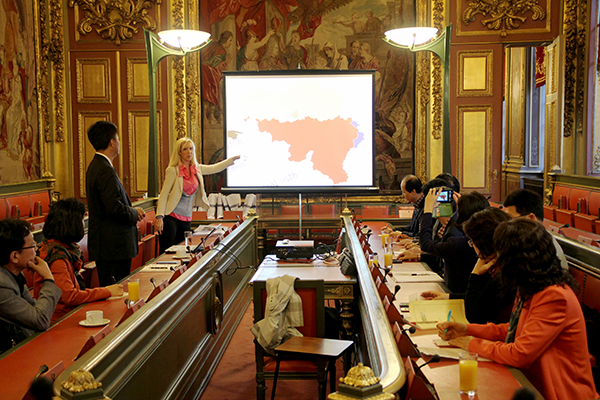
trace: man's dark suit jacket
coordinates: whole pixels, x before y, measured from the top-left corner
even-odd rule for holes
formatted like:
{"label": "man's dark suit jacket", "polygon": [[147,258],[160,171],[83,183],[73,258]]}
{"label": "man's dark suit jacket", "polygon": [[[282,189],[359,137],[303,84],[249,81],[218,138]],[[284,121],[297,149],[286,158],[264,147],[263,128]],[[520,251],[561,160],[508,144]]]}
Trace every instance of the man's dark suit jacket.
{"label": "man's dark suit jacket", "polygon": [[96,154],[88,167],[86,175],[86,185],[89,215],[88,238],[89,258],[94,261],[103,260],[123,260],[135,257],[138,252],[138,233],[136,225],[138,218],[137,210],[133,207],[129,198],[115,170],[104,156]]}

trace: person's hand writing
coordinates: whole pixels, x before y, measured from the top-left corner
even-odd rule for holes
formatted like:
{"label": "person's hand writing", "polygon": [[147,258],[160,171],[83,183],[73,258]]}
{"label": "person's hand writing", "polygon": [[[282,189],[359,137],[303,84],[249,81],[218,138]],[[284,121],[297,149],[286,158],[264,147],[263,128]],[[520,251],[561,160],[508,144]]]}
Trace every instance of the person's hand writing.
{"label": "person's hand writing", "polygon": [[136,210],[138,214],[138,221],[140,221],[145,217],[145,213],[143,209],[140,207],[136,207]]}
{"label": "person's hand writing", "polygon": [[51,272],[47,263],[43,259],[36,255],[35,261],[28,261],[28,268],[38,274],[43,280],[48,279],[52,279],[53,281],[53,276]]}
{"label": "person's hand writing", "polygon": [[496,256],[493,256],[491,259],[487,260],[482,259],[478,259],[478,260],[472,272],[473,274],[482,275],[488,272],[491,267],[495,264],[496,260]]}
{"label": "person's hand writing", "polygon": [[449,295],[450,294],[439,291],[435,291],[431,290],[432,291],[425,291],[421,293],[421,297],[425,299],[426,300],[438,300],[449,299]]}
{"label": "person's hand writing", "polygon": [[398,260],[409,261],[416,260],[416,261],[420,260],[420,256],[421,252],[419,248],[414,250],[406,251],[402,253],[400,253],[397,257]]}
{"label": "person's hand writing", "polygon": [[410,241],[405,244],[405,249],[410,250],[416,252],[417,250],[420,254],[421,250],[418,243],[417,243]]}
{"label": "person's hand writing", "polygon": [[404,239],[400,239],[398,242],[399,245],[404,246],[408,246],[406,245],[414,243],[412,238],[408,238]]}
{"label": "person's hand writing", "polygon": [[454,339],[462,336],[466,336],[467,332],[467,325],[461,323],[450,321],[442,322],[436,325],[438,331],[438,335],[441,339],[446,340]]}
{"label": "person's hand writing", "polygon": [[463,337],[458,337],[454,339],[449,340],[449,344],[453,346],[461,348],[465,350],[469,350],[469,346],[470,342],[473,338],[473,336],[461,336]]}
{"label": "person's hand writing", "polygon": [[155,221],[155,230],[160,234],[162,234],[163,228],[163,218],[157,218]]}
{"label": "person's hand writing", "polygon": [[394,232],[390,232],[390,236],[395,238],[398,239],[405,239],[409,238],[409,236],[401,232],[397,231],[392,231]]}
{"label": "person's hand writing", "polygon": [[106,287],[110,292],[111,293],[111,297],[118,296],[122,296],[124,292],[121,284],[116,284],[107,286]]}

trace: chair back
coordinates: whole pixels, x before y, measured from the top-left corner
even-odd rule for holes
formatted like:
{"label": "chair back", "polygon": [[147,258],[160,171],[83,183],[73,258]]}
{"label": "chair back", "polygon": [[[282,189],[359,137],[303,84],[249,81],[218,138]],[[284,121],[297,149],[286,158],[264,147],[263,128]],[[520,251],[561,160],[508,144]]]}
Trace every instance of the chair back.
{"label": "chair back", "polygon": [[[295,290],[302,300],[302,306],[304,326],[300,327],[296,327],[304,336],[325,338],[325,328],[324,287],[323,280],[302,280],[296,279],[294,286]],[[255,281],[254,284],[254,321],[257,322],[264,318],[265,308],[268,295],[265,281]],[[260,303],[260,307],[255,306]]]}

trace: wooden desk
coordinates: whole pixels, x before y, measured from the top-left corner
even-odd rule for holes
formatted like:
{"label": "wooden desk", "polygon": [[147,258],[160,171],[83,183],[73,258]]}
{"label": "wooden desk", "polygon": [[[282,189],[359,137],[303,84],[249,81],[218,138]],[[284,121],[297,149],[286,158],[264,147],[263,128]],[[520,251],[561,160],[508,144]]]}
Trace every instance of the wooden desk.
{"label": "wooden desk", "polygon": [[[490,400],[506,400],[512,398],[516,390],[524,386],[532,389],[537,392],[521,372],[517,369],[493,362],[486,362],[480,361],[478,365],[478,391],[475,398]],[[468,396],[460,396],[459,389],[458,360],[444,359],[438,363],[428,364],[422,368],[422,372],[435,387],[440,399],[445,400],[464,399]],[[402,288],[396,297],[394,304],[403,315],[409,316],[408,310],[405,306],[411,296],[417,295],[426,290],[436,290],[445,292],[449,291],[443,282],[416,282],[406,276],[407,282],[402,280],[402,275],[397,274],[392,276],[400,282],[394,282],[388,275],[387,285],[393,293],[395,284],[400,284]],[[435,349],[434,339],[439,339],[436,330],[422,330],[410,335],[412,341],[417,347]],[[367,224],[373,231],[369,241],[373,250],[377,252],[381,262],[383,261],[380,231],[384,223],[371,222]],[[406,262],[392,265],[392,273],[399,271],[423,271],[430,270],[424,263],[416,262]],[[420,365],[430,358],[426,356],[424,360],[416,362]]]}
{"label": "wooden desk", "polygon": [[357,281],[356,278],[343,275],[340,270],[339,265],[325,265],[321,260],[314,260],[314,262],[301,263],[294,263],[289,261],[277,260],[273,255],[262,262],[257,271],[250,281],[250,283],[257,281],[266,281],[267,279],[280,277],[284,275],[289,275],[304,280],[324,280],[325,299],[338,300],[342,300],[342,307],[343,311],[340,315],[342,319],[342,324],[348,336],[351,336],[353,331],[352,322],[354,315],[353,309],[354,291],[354,287]]}
{"label": "wooden desk", "polygon": [[[249,218],[217,246],[202,257],[174,282],[120,325],[115,327],[126,310],[125,297],[85,304],[74,310],[42,333],[36,334],[3,355],[0,361],[0,385],[3,399],[22,399],[42,363],[52,367],[62,360],[67,370],[57,378],[54,388],[58,393],[60,382],[66,380],[72,370],[82,368],[91,372],[103,385],[105,395],[111,398],[162,398],[169,393],[180,398],[198,398],[212,375],[212,366],[221,356],[250,301],[251,295],[247,283],[251,276],[251,269],[244,269],[228,275],[240,263],[242,267],[257,265],[255,218]],[[89,328],[79,325],[87,310],[102,310],[105,318],[110,319],[113,331],[78,360],[74,359],[90,336],[100,331],[103,327]],[[171,271],[136,272],[131,275],[140,278],[140,295],[146,300],[154,288],[149,277],[154,277],[158,283],[171,276]],[[219,297],[223,313],[219,330],[212,327],[215,297]],[[161,259],[172,259],[172,255],[163,255]],[[186,380],[180,379],[185,374]]]}

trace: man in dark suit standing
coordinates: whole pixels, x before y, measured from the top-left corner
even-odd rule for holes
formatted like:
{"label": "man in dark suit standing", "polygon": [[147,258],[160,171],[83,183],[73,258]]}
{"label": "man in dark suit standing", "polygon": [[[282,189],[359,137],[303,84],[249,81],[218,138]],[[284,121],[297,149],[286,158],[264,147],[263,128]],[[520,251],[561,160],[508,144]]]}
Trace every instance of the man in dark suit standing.
{"label": "man in dark suit standing", "polygon": [[134,208],[111,162],[120,154],[120,144],[117,127],[109,121],[98,121],[88,129],[88,138],[96,153],[87,170],[86,177],[86,185],[89,216],[88,239],[89,258],[97,263],[100,286],[107,286],[127,276],[130,272],[132,258],[138,254],[138,234],[136,222],[144,218],[144,210],[138,207]]}

